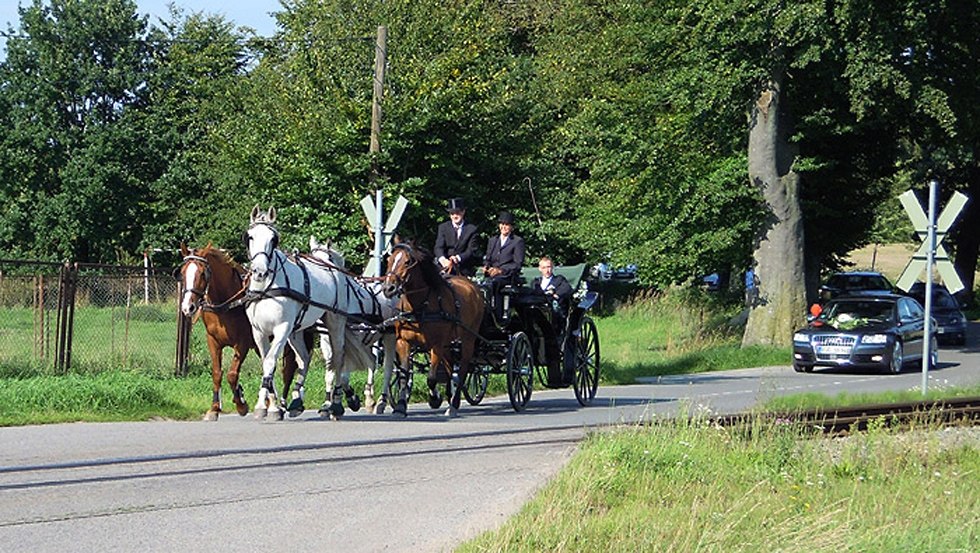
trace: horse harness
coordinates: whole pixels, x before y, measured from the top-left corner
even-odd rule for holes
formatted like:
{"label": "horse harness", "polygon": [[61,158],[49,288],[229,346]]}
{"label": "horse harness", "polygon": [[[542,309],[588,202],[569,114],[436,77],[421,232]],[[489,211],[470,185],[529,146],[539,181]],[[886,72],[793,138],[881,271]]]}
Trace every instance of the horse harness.
{"label": "horse harness", "polygon": [[205,257],[194,254],[189,254],[183,258],[183,266],[191,262],[196,262],[202,264],[204,268],[204,278],[205,286],[203,290],[195,288],[185,288],[184,294],[190,293],[197,294],[201,299],[197,302],[202,311],[221,314],[238,307],[245,303],[243,296],[248,286],[248,276],[243,277],[237,270],[233,271],[239,279],[241,283],[241,288],[234,294],[230,298],[219,304],[213,304],[207,299],[209,294],[212,273],[209,262]]}

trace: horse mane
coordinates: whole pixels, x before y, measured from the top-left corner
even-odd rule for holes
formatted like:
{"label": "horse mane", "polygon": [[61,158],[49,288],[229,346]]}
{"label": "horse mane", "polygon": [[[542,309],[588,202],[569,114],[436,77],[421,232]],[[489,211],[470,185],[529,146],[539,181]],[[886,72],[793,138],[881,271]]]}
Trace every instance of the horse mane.
{"label": "horse mane", "polygon": [[212,256],[216,257],[219,261],[224,263],[231,267],[236,272],[243,274],[246,272],[244,268],[228,254],[225,250],[215,247],[210,243],[205,247],[200,249],[198,255],[205,258]]}

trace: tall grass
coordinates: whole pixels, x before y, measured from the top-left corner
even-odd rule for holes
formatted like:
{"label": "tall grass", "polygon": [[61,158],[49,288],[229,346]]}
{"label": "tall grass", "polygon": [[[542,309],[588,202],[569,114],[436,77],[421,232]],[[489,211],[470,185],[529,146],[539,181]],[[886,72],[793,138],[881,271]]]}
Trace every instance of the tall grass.
{"label": "tall grass", "polygon": [[836,440],[811,437],[805,429],[775,424],[743,430],[722,428],[682,418],[677,423],[643,426],[590,436],[567,467],[504,526],[459,547],[459,552],[614,551],[796,552],[839,551],[976,551],[980,543],[980,492],[975,479],[980,470],[980,432],[964,429],[966,440],[952,441],[940,430],[901,434],[878,423],[871,432]]}
{"label": "tall grass", "polygon": [[929,401],[944,399],[974,397],[980,396],[980,385],[960,387],[936,386],[929,388],[924,397],[920,389],[898,390],[870,393],[854,393],[842,392],[833,396],[829,395],[813,393],[797,394],[770,398],[763,403],[760,408],[765,411],[786,412],[796,412],[809,409],[838,407],[909,402],[924,400]]}
{"label": "tall grass", "polygon": [[761,366],[788,364],[791,357],[789,348],[764,347],[758,346],[740,348],[744,323],[740,306],[724,302],[720,297],[697,290],[674,289],[667,292],[639,293],[619,307],[614,315],[596,318],[601,346],[603,383],[633,383],[637,377],[702,372]]}

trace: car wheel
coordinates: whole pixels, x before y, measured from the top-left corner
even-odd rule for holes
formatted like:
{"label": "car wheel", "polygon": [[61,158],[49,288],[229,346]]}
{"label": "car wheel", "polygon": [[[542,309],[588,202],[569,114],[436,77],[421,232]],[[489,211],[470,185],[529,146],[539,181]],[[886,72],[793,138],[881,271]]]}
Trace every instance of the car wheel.
{"label": "car wheel", "polygon": [[807,373],[813,370],[813,365],[802,365],[798,363],[793,363],[793,370],[799,373]]}
{"label": "car wheel", "polygon": [[901,373],[904,363],[902,351],[902,345],[900,341],[896,340],[893,345],[892,352],[889,363],[889,369],[892,374],[897,374]]}

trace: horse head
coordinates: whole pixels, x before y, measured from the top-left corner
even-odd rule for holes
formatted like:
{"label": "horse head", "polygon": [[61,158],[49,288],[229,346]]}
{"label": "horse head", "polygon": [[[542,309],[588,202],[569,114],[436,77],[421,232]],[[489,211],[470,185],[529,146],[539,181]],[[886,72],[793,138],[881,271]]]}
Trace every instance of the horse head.
{"label": "horse head", "polygon": [[388,258],[386,273],[383,276],[383,282],[382,291],[385,297],[391,298],[402,293],[405,286],[411,278],[411,273],[418,262],[414,257],[415,251],[413,247],[408,243],[404,242],[396,242],[393,246],[392,251]]}
{"label": "horse head", "polygon": [[339,251],[333,248],[332,242],[328,239],[322,244],[312,235],[309,242],[310,252],[313,257],[342,269],[345,268],[345,258]]}
{"label": "horse head", "polygon": [[279,233],[274,225],[276,218],[276,212],[274,207],[270,207],[268,211],[262,212],[257,204],[252,210],[249,227],[245,235],[251,270],[252,284],[264,283],[275,272],[274,261],[276,257],[276,250],[279,244]]}
{"label": "horse head", "polygon": [[183,262],[180,268],[180,276],[183,287],[180,305],[181,312],[188,317],[194,316],[204,301],[209,288],[211,273],[209,262],[206,257],[196,250],[189,249],[182,243],[180,250],[183,257]]}

